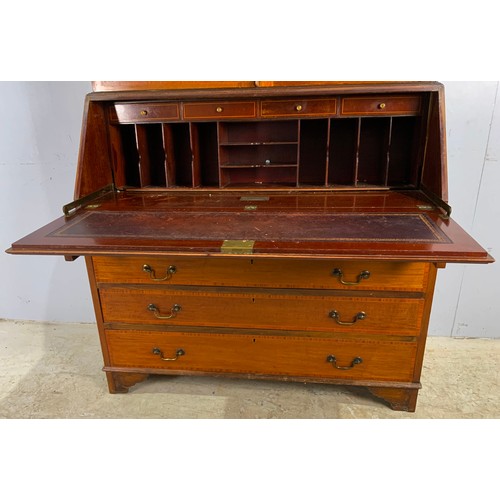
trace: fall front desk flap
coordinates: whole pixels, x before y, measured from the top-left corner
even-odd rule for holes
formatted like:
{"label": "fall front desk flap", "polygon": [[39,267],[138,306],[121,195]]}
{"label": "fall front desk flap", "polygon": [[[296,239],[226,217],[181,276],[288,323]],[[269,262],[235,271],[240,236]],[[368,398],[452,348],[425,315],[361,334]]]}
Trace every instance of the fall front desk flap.
{"label": "fall front desk flap", "polygon": [[418,191],[367,193],[270,193],[168,192],[113,191],[104,194],[14,243],[8,252],[15,254],[43,254],[72,256],[106,254],[162,253],[202,255],[251,254],[257,256],[273,255],[356,259],[371,258],[441,262],[493,262],[491,256],[455,222]]}

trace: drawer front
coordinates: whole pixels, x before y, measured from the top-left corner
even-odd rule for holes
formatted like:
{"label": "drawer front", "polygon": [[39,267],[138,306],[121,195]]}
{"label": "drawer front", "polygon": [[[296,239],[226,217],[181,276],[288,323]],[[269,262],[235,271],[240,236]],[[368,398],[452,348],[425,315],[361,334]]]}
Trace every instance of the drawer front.
{"label": "drawer front", "polygon": [[117,103],[110,110],[110,118],[112,122],[125,123],[146,123],[151,122],[174,121],[180,119],[179,105],[175,103],[131,103],[125,104]]}
{"label": "drawer front", "polygon": [[416,352],[416,342],[386,342],[338,340],[283,336],[257,336],[233,334],[212,334],[109,330],[106,334],[111,366],[126,368],[130,367],[183,372],[194,371],[298,376],[340,379],[412,381]]}
{"label": "drawer front", "polygon": [[341,111],[341,115],[349,116],[364,115],[378,115],[382,116],[389,115],[412,115],[419,114],[421,110],[421,98],[417,96],[385,97],[387,96],[371,96],[369,97],[351,97],[342,99]]}
{"label": "drawer front", "polygon": [[277,100],[263,101],[261,104],[261,116],[264,117],[305,116],[311,116],[332,115],[336,114],[336,107],[337,99],[299,99],[297,100]]}
{"label": "drawer front", "polygon": [[113,283],[136,284],[222,286],[290,288],[354,290],[375,290],[420,292],[426,289],[430,264],[417,262],[398,263],[367,261],[336,261],[316,260],[229,258],[151,257],[113,257],[95,256],[93,260],[97,283]]}
{"label": "drawer front", "polygon": [[256,103],[252,101],[244,102],[221,102],[184,103],[184,119],[203,119],[208,118],[215,119],[238,118],[256,118]]}
{"label": "drawer front", "polygon": [[345,334],[356,334],[363,333],[385,335],[404,335],[415,336],[419,334],[424,303],[424,299],[383,298],[359,298],[313,295],[281,295],[273,293],[220,293],[200,291],[117,288],[102,288],[100,292],[104,321],[108,323],[126,323],[152,325],[173,325],[267,329],[309,331]]}

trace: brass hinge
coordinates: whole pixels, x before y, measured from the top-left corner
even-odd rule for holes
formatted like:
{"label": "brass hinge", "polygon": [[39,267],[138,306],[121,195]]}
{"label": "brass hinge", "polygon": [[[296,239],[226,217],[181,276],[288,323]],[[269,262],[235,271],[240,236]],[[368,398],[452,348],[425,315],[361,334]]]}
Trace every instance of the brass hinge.
{"label": "brass hinge", "polygon": [[74,211],[87,205],[92,201],[110,192],[116,191],[114,184],[109,184],[103,188],[71,202],[63,206],[62,209],[65,216],[68,217],[72,215]]}
{"label": "brass hinge", "polygon": [[269,201],[271,197],[267,196],[249,195],[247,196],[242,196],[240,197],[240,201]]}
{"label": "brass hinge", "polygon": [[253,249],[255,242],[254,240],[224,240],[221,246],[221,253],[226,254],[253,254]]}
{"label": "brass hinge", "polygon": [[442,213],[440,215],[441,218],[446,220],[450,218],[452,210],[451,206],[444,201],[432,192],[428,190],[424,185],[421,188],[422,191],[436,206]]}

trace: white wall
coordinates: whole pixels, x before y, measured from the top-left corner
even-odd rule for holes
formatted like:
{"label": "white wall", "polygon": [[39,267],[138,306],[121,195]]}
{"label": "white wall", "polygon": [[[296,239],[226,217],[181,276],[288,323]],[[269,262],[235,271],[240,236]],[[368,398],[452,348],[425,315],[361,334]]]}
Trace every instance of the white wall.
{"label": "white wall", "polygon": [[[487,249],[496,259],[500,261],[500,199],[497,190],[500,186],[500,103],[499,82],[444,82],[446,97],[449,185],[449,201],[453,208],[452,217]],[[496,263],[488,265],[450,265],[439,273],[434,308],[431,318],[430,335],[448,335],[464,337],[500,337],[500,330],[495,312],[500,304],[500,267]]]}
{"label": "white wall", "polygon": [[93,322],[94,318],[84,262],[81,258],[72,263],[66,263],[62,257],[13,256],[3,253],[15,240],[62,215],[61,207],[72,199],[83,110],[84,95],[92,90],[89,82],[1,82],[0,87],[0,271],[1,275],[0,296],[0,317],[14,319],[25,319],[55,321]]}
{"label": "white wall", "polygon": [[[89,82],[0,82],[0,251],[0,269],[2,280],[0,288],[0,318],[71,322],[94,322],[94,317],[83,258],[67,264],[62,257],[13,256],[2,253],[12,242],[62,214],[60,207],[72,199],[84,96],[91,88]],[[500,183],[500,113],[499,82],[444,82],[446,87],[447,124],[450,204],[453,208],[453,218],[467,230],[499,260],[500,238],[498,228],[500,217],[500,203],[495,192]],[[439,272],[429,334],[443,336],[500,337],[495,311],[500,298],[500,272],[497,264],[489,265],[451,265]]]}

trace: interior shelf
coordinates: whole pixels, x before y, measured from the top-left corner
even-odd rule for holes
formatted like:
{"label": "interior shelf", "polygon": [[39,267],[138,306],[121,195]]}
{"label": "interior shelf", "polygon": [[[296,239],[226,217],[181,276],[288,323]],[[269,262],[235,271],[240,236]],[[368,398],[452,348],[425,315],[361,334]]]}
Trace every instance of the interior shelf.
{"label": "interior shelf", "polygon": [[287,121],[253,122],[219,122],[219,138],[220,144],[251,143],[263,143],[267,142],[280,143],[298,143],[298,129],[299,123],[296,119]]}

